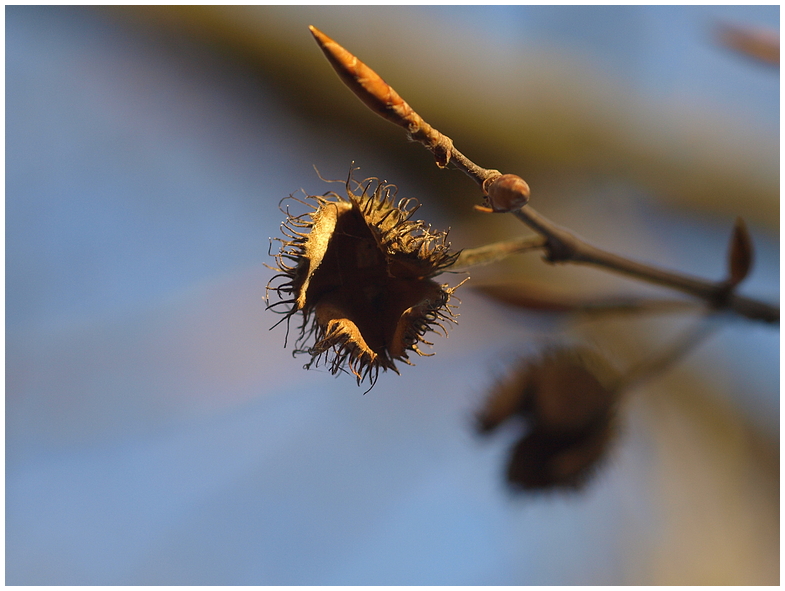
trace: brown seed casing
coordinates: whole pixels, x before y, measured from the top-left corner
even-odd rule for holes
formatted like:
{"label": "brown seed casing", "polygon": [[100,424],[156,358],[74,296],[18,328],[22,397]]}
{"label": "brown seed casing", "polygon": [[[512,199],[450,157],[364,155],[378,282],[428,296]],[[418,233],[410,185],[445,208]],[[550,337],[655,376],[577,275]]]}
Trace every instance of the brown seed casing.
{"label": "brown seed casing", "polygon": [[423,338],[426,333],[437,329],[446,333],[444,321],[454,321],[449,301],[454,288],[434,282],[433,277],[452,264],[458,255],[450,253],[445,232],[436,232],[422,222],[409,219],[419,206],[412,200],[394,201],[395,188],[371,178],[357,185],[361,192],[355,193],[347,181],[347,198],[334,193],[311,197],[313,211],[297,216],[289,215],[282,229],[287,238],[276,258],[278,273],[267,287],[280,297],[270,308],[281,308],[286,320],[301,312],[303,319],[294,353],[306,353],[312,357],[305,368],[325,363],[333,374],[348,370],[360,382],[367,377],[374,384],[380,370],[396,370],[396,360],[409,364],[409,352],[425,355],[418,347],[419,343],[431,344]]}

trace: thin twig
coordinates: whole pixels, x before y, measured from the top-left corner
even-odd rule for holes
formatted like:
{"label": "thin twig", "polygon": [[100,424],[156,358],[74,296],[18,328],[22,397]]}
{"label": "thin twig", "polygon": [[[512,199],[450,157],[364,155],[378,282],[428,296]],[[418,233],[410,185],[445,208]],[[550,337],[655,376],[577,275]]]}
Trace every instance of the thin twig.
{"label": "thin twig", "polygon": [[660,374],[682,358],[718,329],[714,319],[715,313],[709,312],[700,316],[696,323],[679,336],[666,350],[659,355],[642,361],[628,370],[613,388],[619,392],[628,390]]}
{"label": "thin twig", "polygon": [[[760,301],[745,297],[728,290],[727,282],[713,282],[662,269],[628,259],[592,246],[569,231],[556,225],[526,204],[529,198],[527,183],[514,175],[502,175],[498,170],[481,168],[455,148],[451,139],[429,125],[377,74],[353,55],[311,25],[310,30],[333,67],[341,78],[362,102],[382,117],[406,129],[410,138],[423,144],[434,154],[438,166],[444,168],[451,162],[469,176],[481,187],[491,207],[479,208],[484,211],[510,212],[544,238],[548,262],[566,262],[590,264],[683,292],[702,299],[714,308],[724,308],[751,319],[772,323],[779,323],[779,308]],[[507,180],[503,191],[497,191],[494,182]],[[518,190],[520,199],[511,199],[510,190]],[[495,192],[504,196],[501,202],[494,202]],[[512,177],[519,179],[520,183],[510,182]]]}
{"label": "thin twig", "polygon": [[745,317],[766,322],[779,322],[779,309],[766,303],[734,293],[728,294],[726,301],[722,301],[727,291],[725,282],[713,282],[679,273],[666,270],[625,258],[590,245],[567,230],[556,225],[529,206],[511,213],[547,239],[548,258],[550,262],[566,262],[590,264],[612,270],[652,283],[658,284],[703,299],[713,306],[727,308]]}
{"label": "thin twig", "polygon": [[540,236],[528,236],[515,239],[495,243],[471,249],[463,249],[454,264],[449,267],[448,271],[459,271],[466,270],[472,267],[485,265],[502,260],[510,255],[542,248],[545,246],[545,240]]}

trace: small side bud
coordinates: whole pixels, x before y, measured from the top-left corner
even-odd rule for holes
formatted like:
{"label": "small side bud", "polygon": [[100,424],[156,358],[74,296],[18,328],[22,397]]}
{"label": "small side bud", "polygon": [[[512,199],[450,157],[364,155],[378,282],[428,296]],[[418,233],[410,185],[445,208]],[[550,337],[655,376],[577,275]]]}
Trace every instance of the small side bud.
{"label": "small side bud", "polygon": [[728,257],[728,278],[727,282],[730,287],[734,287],[746,278],[752,266],[753,258],[753,249],[752,242],[743,219],[739,217],[735,223],[729,246]]}
{"label": "small side bud", "polygon": [[528,203],[530,195],[530,189],[527,183],[519,176],[512,174],[503,174],[490,183],[487,189],[487,200],[491,210],[496,213],[504,213],[518,210]]}

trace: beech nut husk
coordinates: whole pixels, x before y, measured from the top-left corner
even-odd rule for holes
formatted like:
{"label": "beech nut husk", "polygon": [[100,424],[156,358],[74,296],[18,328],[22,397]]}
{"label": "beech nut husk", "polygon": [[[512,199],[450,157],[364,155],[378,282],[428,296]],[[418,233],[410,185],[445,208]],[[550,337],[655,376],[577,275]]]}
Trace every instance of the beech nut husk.
{"label": "beech nut husk", "polygon": [[445,323],[455,322],[450,300],[454,289],[432,279],[454,262],[459,253],[450,253],[446,232],[435,231],[423,222],[410,219],[419,206],[412,198],[395,201],[396,188],[372,178],[356,184],[350,177],[346,184],[346,198],[334,192],[295,201],[309,206],[311,211],[295,216],[286,211],[287,219],[281,228],[287,239],[278,239],[283,245],[275,256],[278,274],[269,281],[268,292],[276,293],[279,301],[267,305],[282,314],[287,322],[298,313],[302,320],[294,352],[311,356],[305,369],[324,363],[331,373],[350,372],[359,383],[368,378],[373,386],[381,369],[397,372],[396,361],[411,365],[408,354],[427,355],[417,346],[422,343],[432,345],[423,336],[430,331],[440,331],[446,336]]}

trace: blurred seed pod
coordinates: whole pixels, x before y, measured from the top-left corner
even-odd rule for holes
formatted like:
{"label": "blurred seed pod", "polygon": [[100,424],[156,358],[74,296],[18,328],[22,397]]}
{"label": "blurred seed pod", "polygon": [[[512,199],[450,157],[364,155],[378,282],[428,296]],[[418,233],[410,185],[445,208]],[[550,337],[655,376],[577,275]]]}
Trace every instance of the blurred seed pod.
{"label": "blurred seed pod", "polygon": [[325,363],[333,375],[343,370],[352,373],[360,384],[366,377],[374,385],[380,370],[397,370],[395,360],[410,364],[408,352],[426,355],[418,347],[419,343],[431,344],[423,338],[426,333],[437,329],[446,334],[445,322],[455,322],[450,301],[454,289],[431,280],[454,261],[459,253],[450,253],[445,232],[434,231],[423,222],[410,220],[419,205],[412,199],[394,200],[396,188],[371,178],[356,184],[358,193],[352,191],[351,175],[346,184],[347,198],[331,192],[323,196],[309,196],[306,201],[290,198],[311,207],[312,211],[296,216],[286,211],[287,219],[281,228],[287,239],[278,239],[283,245],[275,256],[278,272],[267,286],[280,300],[267,306],[283,314],[286,321],[301,312],[302,322],[294,353],[312,356],[305,368]]}
{"label": "blurred seed pod", "polygon": [[577,348],[550,349],[537,358],[524,360],[495,386],[477,417],[478,431],[489,433],[515,415],[525,420],[527,431],[512,450],[507,471],[508,482],[513,488],[528,489],[580,486],[604,454],[612,437],[615,413],[619,395],[613,384],[618,383],[618,375],[602,357],[587,349]]}
{"label": "blurred seed pod", "polygon": [[581,488],[598,468],[604,458],[615,431],[615,424],[611,413],[607,413],[604,417],[576,432],[557,434],[539,429],[535,429],[520,439],[512,449],[509,456],[506,477],[511,488],[530,491],[557,488]]}
{"label": "blurred seed pod", "polygon": [[596,416],[604,414],[617,398],[611,386],[617,378],[616,373],[602,357],[590,350],[576,347],[552,349],[544,352],[538,358],[521,360],[518,365],[493,387],[483,407],[477,414],[478,429],[482,432],[489,432],[515,414],[554,432],[574,430],[593,421]]}

